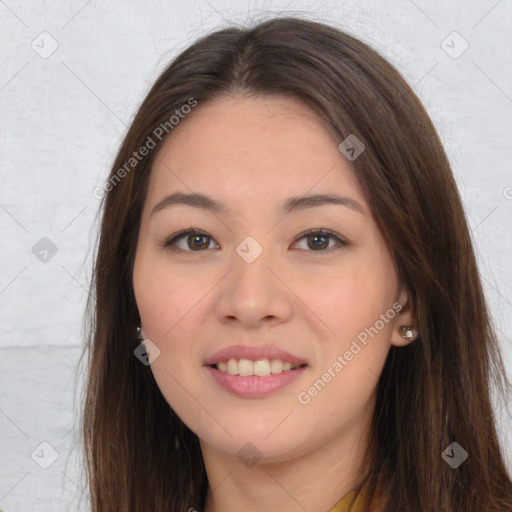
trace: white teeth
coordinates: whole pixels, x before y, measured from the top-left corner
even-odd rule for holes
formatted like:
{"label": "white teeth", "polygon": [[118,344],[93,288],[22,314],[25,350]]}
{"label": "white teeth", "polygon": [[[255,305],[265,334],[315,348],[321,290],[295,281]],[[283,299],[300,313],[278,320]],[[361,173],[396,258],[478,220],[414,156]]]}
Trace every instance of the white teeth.
{"label": "white teeth", "polygon": [[264,360],[259,360],[254,362],[254,375],[262,377],[265,376],[270,375],[271,372],[269,360],[267,359],[262,359]]}
{"label": "white teeth", "polygon": [[271,374],[275,374],[295,369],[297,366],[293,365],[289,362],[284,362],[278,359],[274,359],[270,361],[266,358],[261,360],[254,361],[243,358],[239,360],[232,358],[226,362],[220,362],[216,365],[218,370],[232,375],[249,376],[255,375],[261,377],[267,376]]}
{"label": "white teeth", "polygon": [[231,374],[232,375],[238,375],[238,365],[237,361],[233,358],[227,362],[227,373]]}
{"label": "white teeth", "polygon": [[270,366],[270,370],[272,374],[279,373],[283,371],[283,363],[282,361],[278,359],[274,359],[273,361],[272,359]]}
{"label": "white teeth", "polygon": [[249,376],[254,375],[254,362],[250,360],[246,359],[240,359],[238,363],[238,372],[240,376]]}

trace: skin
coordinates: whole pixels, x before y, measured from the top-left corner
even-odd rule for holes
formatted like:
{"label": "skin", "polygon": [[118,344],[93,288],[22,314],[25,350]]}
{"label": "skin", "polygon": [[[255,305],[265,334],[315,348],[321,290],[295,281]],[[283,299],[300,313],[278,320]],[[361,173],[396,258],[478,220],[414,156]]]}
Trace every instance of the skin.
{"label": "skin", "polygon": [[[235,95],[198,105],[174,130],[155,159],[143,212],[134,267],[133,284],[144,336],[157,345],[161,353],[150,366],[157,383],[169,404],[200,440],[210,486],[205,512],[290,511],[325,512],[355,487],[369,435],[377,383],[391,345],[402,346],[408,343],[399,333],[398,326],[415,324],[406,290],[400,285],[395,265],[374,220],[351,163],[338,150],[338,140],[315,113],[299,101],[281,96],[247,97]],[[203,365],[206,358],[221,348],[235,344],[259,345],[269,343],[304,358],[309,366],[297,381],[263,398],[240,398],[216,385]],[[397,302],[404,307],[366,344],[306,405],[296,398],[325,373],[359,335]],[[228,213],[214,213],[187,205],[174,205],[149,215],[154,206],[171,192],[202,193],[228,205]],[[282,205],[289,197],[317,193],[334,193],[358,201],[363,214],[343,205],[328,204],[283,214]],[[184,252],[174,252],[160,245],[164,239],[192,226],[208,234],[205,238],[184,237],[176,243]],[[235,248],[248,236],[252,236],[264,250],[252,264],[241,258]],[[322,228],[333,232],[349,244],[341,247],[335,238],[298,237],[306,230]],[[249,468],[237,454],[241,449],[250,454],[249,441],[256,447],[259,460]]]}

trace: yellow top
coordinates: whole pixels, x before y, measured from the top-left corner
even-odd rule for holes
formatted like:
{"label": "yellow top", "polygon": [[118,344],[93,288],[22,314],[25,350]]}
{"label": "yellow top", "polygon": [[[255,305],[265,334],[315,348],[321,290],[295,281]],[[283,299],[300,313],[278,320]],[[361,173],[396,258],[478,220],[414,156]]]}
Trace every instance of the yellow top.
{"label": "yellow top", "polygon": [[[367,491],[368,482],[356,496],[356,491],[351,491],[345,496],[334,506],[327,512],[368,512],[367,510],[363,511],[363,497]],[[384,489],[385,489],[380,478],[376,489],[375,498],[377,498],[377,502],[372,503],[372,511],[376,511],[375,506],[378,506],[378,502],[381,502],[385,494]]]}
{"label": "yellow top", "polygon": [[[355,501],[356,496],[354,490],[348,494],[341,500],[332,508],[327,512],[348,512]],[[357,508],[350,512],[358,512]]]}

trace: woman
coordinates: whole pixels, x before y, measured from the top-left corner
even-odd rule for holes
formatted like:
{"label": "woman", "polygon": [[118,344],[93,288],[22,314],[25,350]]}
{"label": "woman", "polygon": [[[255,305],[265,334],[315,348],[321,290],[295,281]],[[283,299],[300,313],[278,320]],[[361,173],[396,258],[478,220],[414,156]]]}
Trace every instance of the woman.
{"label": "woman", "polygon": [[224,28],[198,41],[177,57],[156,81],[131,124],[107,182],[89,315],[89,370],[83,429],[93,511],[292,511],[512,511],[512,486],[500,449],[489,396],[491,377],[503,388],[509,386],[487,310],[463,209],[446,155],[427,113],[399,73],[371,48],[351,36],[324,24],[288,18],[268,20],[250,29]]}

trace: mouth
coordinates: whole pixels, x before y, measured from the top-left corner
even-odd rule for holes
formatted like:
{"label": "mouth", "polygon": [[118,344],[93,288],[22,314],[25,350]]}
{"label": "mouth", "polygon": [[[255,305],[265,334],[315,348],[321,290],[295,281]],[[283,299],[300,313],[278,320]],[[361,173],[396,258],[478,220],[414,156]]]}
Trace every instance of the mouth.
{"label": "mouth", "polygon": [[211,383],[236,396],[246,398],[261,398],[275,393],[292,385],[302,378],[308,370],[309,365],[306,359],[282,349],[274,344],[265,344],[261,343],[257,345],[232,345],[221,349],[207,358],[203,363],[206,374]]}
{"label": "mouth", "polygon": [[221,372],[234,376],[248,377],[253,376],[262,377],[294,371],[298,369],[306,367],[306,363],[300,364],[296,364],[279,359],[270,359],[266,358],[257,360],[229,358],[231,359],[208,365],[208,366]]}
{"label": "mouth", "polygon": [[225,361],[210,364],[203,366],[213,383],[232,395],[246,399],[263,398],[276,393],[280,390],[290,386],[304,375],[308,368],[308,364],[296,362],[296,364],[278,359],[259,359],[255,360],[231,358]]}

